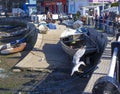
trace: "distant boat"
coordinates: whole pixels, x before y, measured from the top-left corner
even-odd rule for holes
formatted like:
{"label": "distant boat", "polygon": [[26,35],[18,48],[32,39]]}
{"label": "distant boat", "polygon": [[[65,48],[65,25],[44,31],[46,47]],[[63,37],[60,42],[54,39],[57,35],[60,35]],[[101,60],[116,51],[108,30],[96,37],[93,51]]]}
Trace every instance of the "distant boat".
{"label": "distant boat", "polygon": [[48,27],[46,25],[42,24],[38,27],[40,33],[46,34],[48,30]]}
{"label": "distant boat", "polygon": [[24,43],[20,43],[13,45],[10,47],[6,49],[0,51],[0,55],[1,54],[5,55],[19,52],[23,51],[27,44],[25,41]]}
{"label": "distant boat", "polygon": [[68,27],[73,27],[73,25],[74,21],[72,20],[67,19],[69,20],[64,20],[62,23]]}
{"label": "distant boat", "polygon": [[13,32],[7,33],[0,33],[0,38],[4,38],[17,36],[23,34],[27,29],[28,28],[23,28],[21,29]]}
{"label": "distant boat", "polygon": [[78,20],[73,23],[73,28],[76,29],[82,27],[83,27],[83,22],[80,20]]}

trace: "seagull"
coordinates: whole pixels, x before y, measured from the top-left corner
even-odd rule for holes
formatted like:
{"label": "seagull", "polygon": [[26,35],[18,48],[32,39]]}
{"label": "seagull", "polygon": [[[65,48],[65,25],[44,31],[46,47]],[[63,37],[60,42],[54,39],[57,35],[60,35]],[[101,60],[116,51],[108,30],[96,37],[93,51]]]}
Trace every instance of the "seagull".
{"label": "seagull", "polygon": [[86,50],[86,48],[87,47],[83,46],[74,54],[73,59],[73,61],[72,61],[74,65],[73,70],[72,68],[71,77],[73,75],[75,71],[82,73],[82,70],[79,70],[79,66],[81,65],[85,65],[83,66],[87,65],[82,61],[80,61],[81,58],[84,54]]}

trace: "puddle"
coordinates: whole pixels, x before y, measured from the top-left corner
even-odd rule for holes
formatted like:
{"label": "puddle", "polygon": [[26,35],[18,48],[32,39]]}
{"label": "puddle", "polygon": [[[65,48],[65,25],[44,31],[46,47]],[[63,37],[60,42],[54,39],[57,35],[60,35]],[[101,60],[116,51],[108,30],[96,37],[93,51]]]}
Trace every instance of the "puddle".
{"label": "puddle", "polygon": [[2,68],[0,68],[0,78],[4,78],[8,77],[8,74],[6,70]]}

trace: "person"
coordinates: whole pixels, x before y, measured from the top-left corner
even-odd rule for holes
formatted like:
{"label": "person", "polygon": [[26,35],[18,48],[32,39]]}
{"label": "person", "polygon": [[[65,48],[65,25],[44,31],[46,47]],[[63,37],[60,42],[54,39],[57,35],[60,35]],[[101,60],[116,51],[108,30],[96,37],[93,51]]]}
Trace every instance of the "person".
{"label": "person", "polygon": [[100,13],[99,20],[99,29],[102,29],[103,22],[103,18],[101,14]]}
{"label": "person", "polygon": [[98,16],[96,12],[95,17],[95,28],[97,28],[98,22]]}
{"label": "person", "polygon": [[47,22],[51,22],[52,20],[52,13],[49,9],[49,7],[45,7],[45,11],[46,17]]}
{"label": "person", "polygon": [[59,17],[60,23],[61,24],[63,20],[62,18],[62,14],[60,13]]}
{"label": "person", "polygon": [[8,14],[7,13],[8,9],[6,7],[5,12],[5,16],[8,17]]}
{"label": "person", "polygon": [[52,12],[48,11],[47,14],[47,18],[48,22],[52,22]]}
{"label": "person", "polygon": [[71,13],[69,16],[69,19],[73,19],[73,15]]}

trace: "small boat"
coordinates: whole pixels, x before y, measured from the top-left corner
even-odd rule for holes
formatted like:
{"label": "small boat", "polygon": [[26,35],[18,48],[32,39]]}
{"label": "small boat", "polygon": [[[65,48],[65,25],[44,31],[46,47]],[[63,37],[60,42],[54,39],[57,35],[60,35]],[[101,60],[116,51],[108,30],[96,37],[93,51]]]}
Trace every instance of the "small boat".
{"label": "small boat", "polygon": [[16,40],[6,44],[0,45],[0,51],[4,49],[7,49],[11,47],[16,44],[25,42],[26,40],[26,38],[23,38]]}
{"label": "small boat", "polygon": [[0,38],[4,38],[17,36],[23,34],[27,29],[28,28],[23,28],[14,32],[6,33],[0,33]]}
{"label": "small boat", "polygon": [[89,33],[86,29],[86,32],[85,31],[77,33],[79,32],[77,31],[76,33],[76,30],[72,30],[72,32],[71,34],[69,30],[69,33],[66,33],[64,31],[61,35],[60,40],[62,47],[65,52],[71,56],[73,56],[79,48],[80,50],[81,48],[81,47],[85,46],[86,50],[85,54],[90,54],[95,52],[99,52],[99,49],[97,43],[86,33]]}
{"label": "small boat", "polygon": [[27,43],[25,41],[24,43],[20,43],[13,45],[10,47],[6,49],[0,51],[0,55],[1,54],[5,55],[19,52],[23,51],[26,46]]}
{"label": "small boat", "polygon": [[64,20],[63,23],[65,25],[68,27],[73,27],[73,25],[74,21],[72,20],[71,20],[67,19],[69,20]]}
{"label": "small boat", "polygon": [[76,29],[82,27],[83,27],[83,22],[79,20],[75,21],[73,24],[73,28]]}
{"label": "small boat", "polygon": [[38,28],[40,32],[40,33],[45,34],[47,33],[48,29],[48,27],[46,25],[42,24],[38,27]]}
{"label": "small boat", "polygon": [[47,24],[47,27],[50,29],[56,29],[56,25],[55,24],[50,22],[50,23]]}

